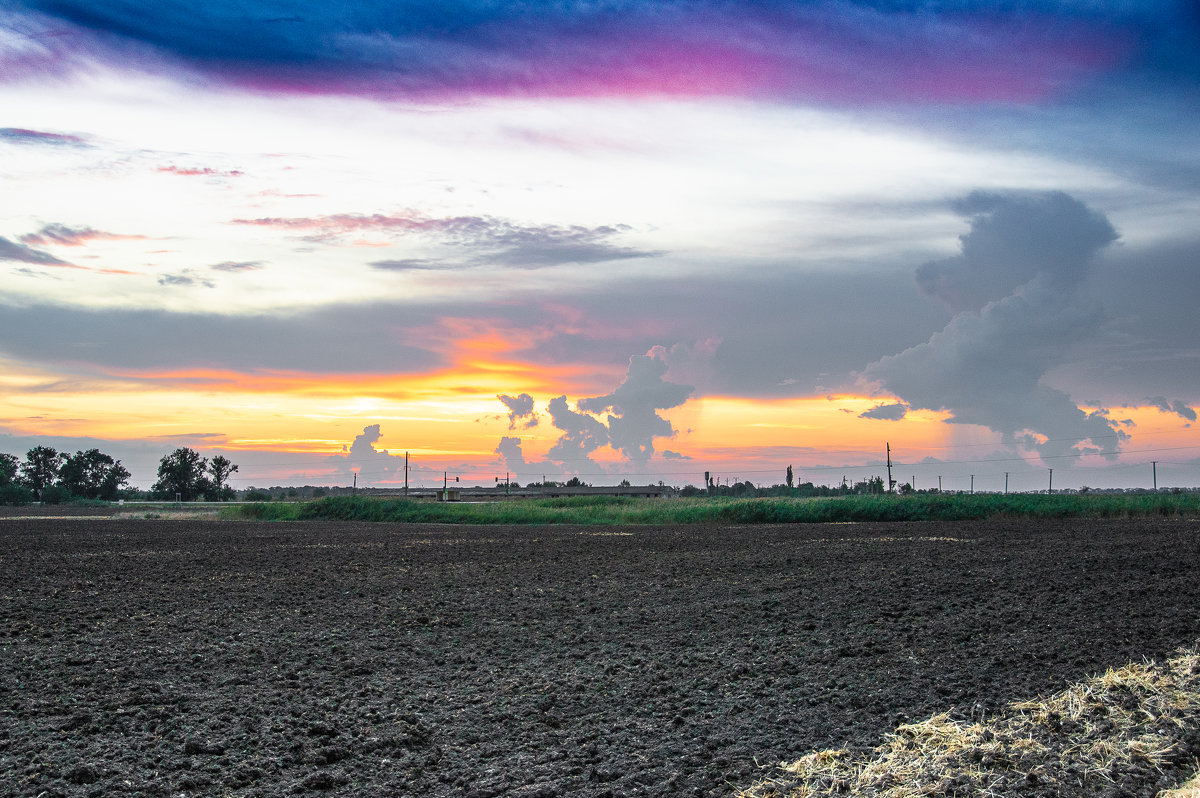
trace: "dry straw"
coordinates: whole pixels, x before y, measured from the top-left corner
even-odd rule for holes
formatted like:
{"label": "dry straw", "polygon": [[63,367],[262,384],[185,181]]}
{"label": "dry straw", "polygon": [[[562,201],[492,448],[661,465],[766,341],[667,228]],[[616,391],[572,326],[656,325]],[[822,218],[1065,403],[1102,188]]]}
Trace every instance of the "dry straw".
{"label": "dry straw", "polygon": [[1200,798],[1200,777],[1178,787],[1181,778],[1200,770],[1200,652],[1192,648],[1180,650],[1162,666],[1152,661],[1112,669],[1045,699],[1016,703],[986,722],[958,721],[943,713],[919,723],[900,726],[870,753],[854,754],[845,749],[811,753],[794,762],[777,766],[774,776],[737,793],[740,798],[855,798],[862,795],[883,798],[954,795],[1000,798],[1034,795],[1063,796],[1142,795],[1163,798]]}

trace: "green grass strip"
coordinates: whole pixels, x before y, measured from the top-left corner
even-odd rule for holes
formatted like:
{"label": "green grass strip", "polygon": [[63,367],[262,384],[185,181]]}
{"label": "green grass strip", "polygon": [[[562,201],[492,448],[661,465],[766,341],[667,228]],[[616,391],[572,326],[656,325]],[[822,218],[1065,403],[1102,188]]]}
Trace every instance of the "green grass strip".
{"label": "green grass strip", "polygon": [[222,508],[221,517],[254,520],[332,520],[378,522],[487,524],[754,524],[945,520],[950,521],[1003,517],[1041,519],[1068,518],[1135,518],[1161,516],[1200,516],[1200,493],[1156,494],[1098,494],[1082,495],[1008,494],[938,494],[903,496],[852,496],[825,498],[771,498],[737,499],[703,498],[655,499],[603,496],[587,496],[474,503],[418,501],[357,496],[329,497],[307,502],[265,502]]}

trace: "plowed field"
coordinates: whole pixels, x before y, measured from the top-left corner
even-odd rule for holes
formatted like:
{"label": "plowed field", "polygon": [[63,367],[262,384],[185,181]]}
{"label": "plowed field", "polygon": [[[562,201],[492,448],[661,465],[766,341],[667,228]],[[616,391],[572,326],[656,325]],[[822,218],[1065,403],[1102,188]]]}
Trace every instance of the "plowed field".
{"label": "plowed field", "polygon": [[964,717],[1055,690],[1110,666],[1167,653],[1200,637],[1200,523],[1195,520],[928,523],[731,527],[471,527],[20,518],[0,520],[0,795],[280,795],[323,791],[357,795],[476,796],[726,795],[754,780],[764,766],[820,747],[871,747],[898,724],[946,710]]}

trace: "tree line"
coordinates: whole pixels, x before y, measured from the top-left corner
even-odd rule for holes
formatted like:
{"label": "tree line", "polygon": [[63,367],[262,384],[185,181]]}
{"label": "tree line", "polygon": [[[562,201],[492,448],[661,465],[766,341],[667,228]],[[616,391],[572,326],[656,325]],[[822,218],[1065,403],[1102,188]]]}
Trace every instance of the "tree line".
{"label": "tree line", "polygon": [[[47,446],[37,446],[27,451],[24,461],[12,454],[0,453],[0,504],[22,504],[34,501],[50,504],[81,500],[113,501],[124,498],[142,498],[145,494],[129,487],[130,472],[119,461],[97,449],[78,451],[72,455]],[[182,447],[161,458],[156,481],[149,492],[150,499],[226,501],[234,497],[234,491],[225,482],[239,468],[227,458],[219,455],[209,460],[190,448]]]}

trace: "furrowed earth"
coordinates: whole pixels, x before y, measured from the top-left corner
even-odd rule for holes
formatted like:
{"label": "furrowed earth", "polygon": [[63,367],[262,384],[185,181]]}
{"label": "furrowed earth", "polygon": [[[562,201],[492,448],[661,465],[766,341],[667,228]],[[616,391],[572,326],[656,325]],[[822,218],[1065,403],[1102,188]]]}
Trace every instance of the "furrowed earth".
{"label": "furrowed earth", "polygon": [[1195,519],[1017,521],[720,527],[479,526],[6,518],[0,526],[0,795],[283,795],[323,793],[414,796],[730,796],[777,764],[825,748],[870,749],[898,725],[943,712],[962,718],[987,716],[1011,702],[1048,694],[1109,667],[1163,656],[1200,638],[1200,522]]}

